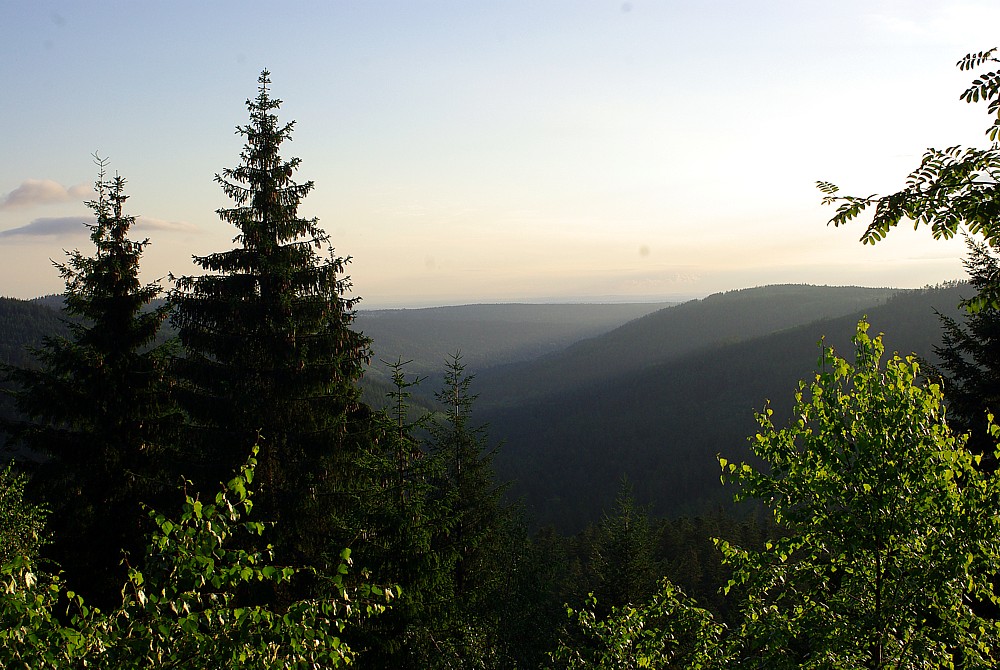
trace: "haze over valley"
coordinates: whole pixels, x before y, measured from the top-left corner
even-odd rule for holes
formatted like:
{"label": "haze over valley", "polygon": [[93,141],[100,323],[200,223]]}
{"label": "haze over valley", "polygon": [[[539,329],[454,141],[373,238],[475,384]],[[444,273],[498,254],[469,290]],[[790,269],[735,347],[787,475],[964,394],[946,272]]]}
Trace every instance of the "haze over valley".
{"label": "haze over valley", "polygon": [[[449,357],[457,353],[474,379],[471,389],[477,396],[475,420],[488,424],[491,443],[502,445],[496,460],[498,478],[511,482],[510,496],[525,501],[533,525],[556,524],[562,531],[575,532],[609,512],[623,476],[633,484],[637,500],[658,515],[700,514],[728,504],[733,494],[719,485],[717,453],[732,459],[747,457],[747,437],[755,428],[754,414],[769,400],[781,413],[788,408],[796,382],[806,377],[818,356],[821,339],[847,355],[855,323],[865,315],[876,331],[886,331],[886,347],[932,360],[942,332],[937,312],[960,317],[959,302],[974,293],[968,284],[952,283],[937,288],[899,289],[782,285],[740,289],[680,303],[594,304],[485,304],[430,308],[359,311],[357,329],[373,339],[373,359],[361,382],[373,406],[387,405],[392,363],[402,360],[408,378],[424,378],[412,391],[415,406],[436,408],[434,396]],[[6,361],[24,363],[23,346],[38,344],[45,333],[65,332],[54,312],[60,300],[4,300],[4,321],[9,325],[0,346]]]}

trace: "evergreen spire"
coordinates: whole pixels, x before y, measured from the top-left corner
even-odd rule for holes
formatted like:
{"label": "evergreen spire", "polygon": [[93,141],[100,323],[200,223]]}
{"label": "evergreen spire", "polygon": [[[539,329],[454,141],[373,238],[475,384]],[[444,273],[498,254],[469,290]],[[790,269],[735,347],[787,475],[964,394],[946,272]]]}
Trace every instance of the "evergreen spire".
{"label": "evergreen spire", "polygon": [[178,416],[169,401],[165,371],[166,347],[154,344],[166,314],[165,307],[151,308],[149,304],[161,294],[159,285],[139,283],[139,262],[148,240],[134,241],[127,237],[136,217],[124,213],[126,179],[116,174],[112,179],[106,175],[107,160],[94,155],[99,171],[95,187],[97,198],[86,203],[96,216],[96,223],[88,224],[95,251],[90,257],[75,249],[65,263],[54,263],[65,281],[65,311],[69,337],[49,337],[33,352],[37,368],[4,368],[5,376],[15,384],[15,404],[26,420],[12,427],[11,442],[43,456],[36,482],[52,510],[51,524],[56,539],[50,553],[77,582],[92,588],[98,604],[107,604],[120,582],[121,548],[138,552],[143,546],[145,514],[138,503],[156,503],[155,496],[173,485],[168,474],[174,461],[168,448]]}
{"label": "evergreen spire", "polygon": [[224,169],[215,178],[233,206],[217,210],[221,219],[237,228],[233,249],[194,258],[206,274],[175,279],[173,320],[187,355],[178,362],[183,404],[189,413],[202,469],[200,484],[211,487],[242,461],[260,433],[261,441],[258,474],[262,484],[258,504],[265,519],[283,522],[277,544],[287,560],[314,559],[330,539],[322,536],[336,525],[331,519],[344,502],[354,456],[369,413],[355,385],[369,360],[369,340],[351,329],[357,298],[347,297],[351,282],[344,272],[350,258],[337,257],[317,218],[304,218],[297,213],[302,200],[313,188],[313,181],[296,182],[299,158],[282,159],[281,144],[290,138],[295,122],[279,123],[276,113],[282,102],[269,94],[270,73],[261,72],[257,97],[246,102],[250,121],[235,130],[246,140],[237,167]]}
{"label": "evergreen spire", "polygon": [[969,252],[964,264],[977,295],[966,302],[980,305],[981,309],[970,312],[963,321],[939,314],[943,329],[942,344],[933,348],[940,361],[938,373],[945,378],[945,390],[949,421],[959,430],[971,433],[967,446],[976,453],[985,454],[987,462],[992,463],[996,440],[988,431],[986,414],[1000,414],[1000,309],[982,297],[995,295],[1000,285],[1000,263],[995,250],[984,243],[967,236],[966,241]]}

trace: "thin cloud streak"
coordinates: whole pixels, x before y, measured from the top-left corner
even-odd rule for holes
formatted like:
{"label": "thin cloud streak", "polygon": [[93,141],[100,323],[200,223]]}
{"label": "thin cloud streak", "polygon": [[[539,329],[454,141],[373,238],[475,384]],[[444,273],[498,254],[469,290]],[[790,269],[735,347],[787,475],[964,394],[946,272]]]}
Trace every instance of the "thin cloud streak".
{"label": "thin cloud streak", "polygon": [[66,187],[52,180],[27,179],[14,189],[5,195],[0,203],[0,209],[24,208],[34,206],[61,203],[71,201],[83,201],[93,196],[92,186],[82,184]]}
{"label": "thin cloud streak", "polygon": [[93,220],[88,220],[84,217],[74,216],[66,217],[52,217],[38,218],[23,226],[11,229],[0,231],[0,238],[21,237],[66,237],[87,234],[89,230],[86,224],[92,224]]}
{"label": "thin cloud streak", "polygon": [[[95,221],[92,217],[80,216],[67,216],[65,217],[48,217],[38,218],[25,225],[0,232],[0,238],[75,237],[89,232],[88,225],[93,225]],[[141,231],[156,231],[186,233],[200,232],[196,225],[186,222],[170,221],[149,217],[137,217],[134,229]]]}
{"label": "thin cloud streak", "polygon": [[183,221],[171,221],[150,217],[142,216],[138,216],[134,227],[136,230],[151,231],[162,231],[191,233],[200,232],[200,229],[195,225],[191,223]]}

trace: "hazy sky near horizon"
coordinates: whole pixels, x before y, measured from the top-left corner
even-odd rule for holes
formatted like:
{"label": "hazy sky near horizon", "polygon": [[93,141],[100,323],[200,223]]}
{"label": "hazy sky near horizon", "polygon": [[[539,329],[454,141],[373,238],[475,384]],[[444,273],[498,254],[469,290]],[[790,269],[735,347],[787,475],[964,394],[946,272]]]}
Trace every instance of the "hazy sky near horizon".
{"label": "hazy sky near horizon", "polygon": [[994,2],[752,0],[700,1],[647,0],[303,1],[279,8],[273,3],[6,0],[0,38],[5,87],[0,122],[6,130],[0,176],[0,295],[27,298],[64,289],[49,259],[63,260],[63,249],[91,250],[84,225],[97,150],[128,182],[128,212],[141,217],[134,234],[151,239],[143,264],[144,280],[197,272],[190,255],[230,249],[235,231],[214,214],[229,203],[212,176],[237,162],[242,143],[233,130],[247,119],[245,100],[254,95],[260,69],[269,68],[282,119],[298,123],[282,154],[303,159],[297,178],[316,182],[299,213],[318,217],[341,255],[353,256],[350,273],[365,307],[475,302],[677,298],[776,282],[912,287],[962,277],[963,243],[933,241],[928,230],[901,228],[874,248],[858,243],[864,224],[837,229],[825,225],[834,210],[822,207],[815,180],[831,180],[853,195],[897,190],[927,146],[985,145],[986,108],[957,100],[972,77],[954,67],[960,56],[999,44],[1000,6]]}

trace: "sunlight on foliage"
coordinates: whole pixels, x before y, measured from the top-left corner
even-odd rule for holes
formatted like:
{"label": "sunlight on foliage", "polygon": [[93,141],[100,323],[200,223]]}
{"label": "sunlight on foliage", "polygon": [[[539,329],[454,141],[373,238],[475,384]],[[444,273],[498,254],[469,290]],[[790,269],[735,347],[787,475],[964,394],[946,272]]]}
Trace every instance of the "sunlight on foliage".
{"label": "sunlight on foliage", "polygon": [[860,322],[854,340],[856,351],[854,366],[824,346],[818,374],[810,384],[800,383],[789,427],[777,429],[770,407],[758,416],[761,431],[750,441],[754,452],[768,467],[722,462],[724,477],[739,484],[739,499],[757,498],[770,507],[784,534],[758,551],[743,550],[717,539],[718,546],[735,571],[731,584],[747,594],[740,630],[735,632],[742,657],[754,658],[753,667],[842,667],[909,668],[942,667],[961,659],[963,668],[995,667],[1000,634],[996,622],[977,615],[974,604],[996,602],[991,582],[1000,554],[1000,521],[995,513],[1000,502],[998,477],[978,467],[980,458],[966,450],[966,437],[954,435],[947,424],[940,386],[921,383],[916,358],[894,356],[882,366],[882,337],[869,337],[865,321]]}
{"label": "sunlight on foliage", "polygon": [[566,609],[575,626],[576,640],[564,640],[550,658],[556,668],[597,668],[606,669],[683,667],[688,668],[717,668],[724,658],[721,642],[723,627],[713,621],[711,614],[698,607],[668,580],[664,578],[657,593],[647,602],[637,606],[630,605],[614,608],[606,619],[600,621],[595,614],[596,600],[592,595],[585,610]]}
{"label": "sunlight on foliage", "polygon": [[314,573],[311,569],[274,566],[270,553],[243,550],[248,536],[261,535],[264,525],[249,519],[256,450],[252,456],[210,504],[187,494],[180,516],[174,520],[151,510],[150,517],[155,523],[145,569],[130,568],[121,608],[107,613],[89,607],[55,575],[44,574],[29,558],[20,557],[3,565],[0,599],[0,665],[5,668],[52,668],[75,667],[118,668],[302,668],[335,667],[352,660],[355,654],[340,637],[349,621],[382,612],[396,591],[368,585],[349,590],[342,585],[350,563],[350,550],[343,551],[341,567],[332,579],[340,594],[338,598],[295,601],[282,611],[253,602],[254,584],[280,584]]}
{"label": "sunlight on foliage", "polygon": [[[770,406],[757,416],[760,430],[751,440],[755,463],[733,463],[720,458],[724,478],[739,485],[737,499],[761,500],[772,512],[780,533],[758,550],[740,548],[720,539],[714,540],[734,575],[723,591],[736,602],[738,616],[731,630],[715,621],[668,581],[648,603],[614,608],[608,618],[598,619],[593,598],[582,611],[569,610],[572,633],[549,658],[559,668],[878,668],[911,669],[937,667],[996,668],[1000,637],[998,622],[979,611],[998,605],[992,582],[1000,560],[1000,481],[947,425],[940,386],[922,382],[916,358],[894,356],[884,363],[881,336],[870,338],[866,321],[859,322],[854,341],[856,351],[853,365],[824,346],[814,380],[800,383],[788,427],[778,429]],[[990,430],[995,441],[1000,431],[991,421]]]}

